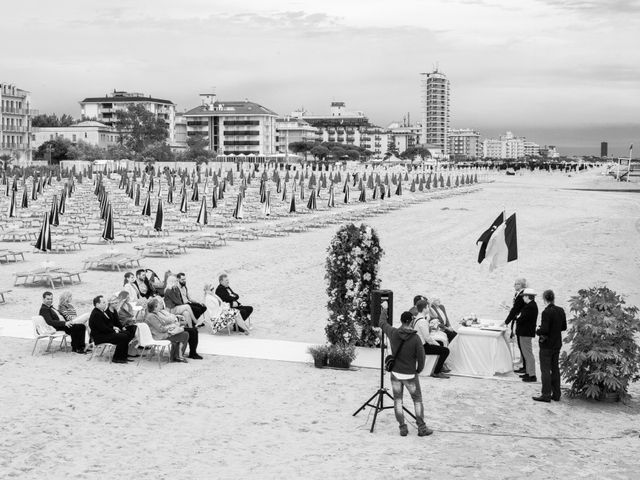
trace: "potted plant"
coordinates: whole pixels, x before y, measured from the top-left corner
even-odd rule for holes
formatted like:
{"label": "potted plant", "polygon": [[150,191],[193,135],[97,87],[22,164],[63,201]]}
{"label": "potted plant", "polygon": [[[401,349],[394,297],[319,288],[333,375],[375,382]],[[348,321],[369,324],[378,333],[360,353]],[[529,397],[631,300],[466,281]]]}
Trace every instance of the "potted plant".
{"label": "potted plant", "polygon": [[338,344],[329,346],[328,351],[328,363],[330,367],[338,368],[349,369],[353,360],[356,358],[356,353],[355,346],[351,344]]}
{"label": "potted plant", "polygon": [[326,345],[316,345],[308,348],[308,353],[313,357],[315,368],[321,368],[327,366],[328,360],[328,351],[329,347]]}
{"label": "potted plant", "polygon": [[627,392],[629,384],[640,379],[640,347],[634,338],[640,331],[640,323],[637,306],[627,306],[622,298],[615,292],[605,286],[579,290],[578,295],[571,298],[570,307],[573,316],[570,320],[571,327],[565,339],[565,343],[571,343],[570,351],[562,353],[560,363],[562,374],[571,384],[570,396],[583,396],[603,401],[611,401],[626,400],[629,396]]}

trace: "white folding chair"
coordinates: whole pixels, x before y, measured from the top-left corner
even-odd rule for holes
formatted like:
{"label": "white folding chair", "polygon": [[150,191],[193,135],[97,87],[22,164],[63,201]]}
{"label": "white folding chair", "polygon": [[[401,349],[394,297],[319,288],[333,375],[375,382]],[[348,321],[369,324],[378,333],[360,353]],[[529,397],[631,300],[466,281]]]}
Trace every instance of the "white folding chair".
{"label": "white folding chair", "polygon": [[113,354],[115,353],[115,349],[116,345],[111,343],[106,343],[96,344],[91,338],[91,334],[89,324],[86,329],[89,340],[88,347],[91,351],[91,354],[87,360],[88,362],[93,358],[96,353],[98,357],[102,357],[105,352],[109,353],[108,354],[109,362],[113,361]]}
{"label": "white folding chair", "polygon": [[[70,336],[63,331],[51,331],[52,327],[46,323],[45,319],[41,315],[36,315],[31,318],[33,326],[35,339],[34,346],[32,350],[32,356],[33,356],[39,341],[43,339],[49,339],[49,341],[45,353],[48,353],[52,343],[55,339],[60,339],[60,349],[64,348],[66,353],[68,345],[67,338]],[[54,355],[53,349],[50,353]]]}
{"label": "white folding chair", "polygon": [[169,356],[170,357],[171,342],[168,340],[154,340],[151,333],[150,328],[147,324],[142,322],[136,324],[137,328],[136,333],[136,338],[139,346],[142,350],[137,364],[139,366],[146,352],[150,352],[152,354],[148,357],[150,361],[156,353],[157,355],[159,368],[161,368],[161,360],[165,350],[168,348]]}

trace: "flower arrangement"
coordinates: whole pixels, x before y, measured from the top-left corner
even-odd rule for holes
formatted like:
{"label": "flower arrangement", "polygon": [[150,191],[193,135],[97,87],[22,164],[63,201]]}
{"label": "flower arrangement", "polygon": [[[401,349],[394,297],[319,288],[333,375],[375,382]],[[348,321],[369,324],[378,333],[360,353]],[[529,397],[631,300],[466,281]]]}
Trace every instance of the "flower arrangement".
{"label": "flower arrangement", "polygon": [[377,276],[379,262],[383,254],[377,234],[370,226],[364,225],[346,224],[339,229],[329,245],[326,266],[326,273],[329,317],[325,332],[330,344],[337,345],[375,346],[380,340],[371,326],[370,297],[371,291],[379,288],[380,282]]}
{"label": "flower arrangement", "polygon": [[640,333],[640,320],[637,315],[639,310],[634,306],[626,306],[624,300],[615,292],[606,287],[602,286],[588,289],[581,289],[570,301],[570,311],[574,314],[570,321],[571,326],[564,341],[571,344],[570,352],[562,352],[560,362],[562,374],[571,384],[570,395],[604,400],[607,396],[620,397],[624,402],[628,397],[627,389],[630,383],[640,379],[640,347],[634,337]]}
{"label": "flower arrangement", "polygon": [[328,347],[327,354],[328,363],[330,367],[341,368],[349,368],[352,362],[356,357],[355,345],[339,344],[341,345],[331,345]]}
{"label": "flower arrangement", "polygon": [[308,348],[308,352],[312,357],[314,359],[314,363],[316,367],[321,368],[327,365],[328,361],[328,357],[329,347],[328,345],[315,345]]}
{"label": "flower arrangement", "polygon": [[476,325],[479,323],[478,320],[477,316],[472,313],[462,318],[460,324],[463,326],[468,327]]}

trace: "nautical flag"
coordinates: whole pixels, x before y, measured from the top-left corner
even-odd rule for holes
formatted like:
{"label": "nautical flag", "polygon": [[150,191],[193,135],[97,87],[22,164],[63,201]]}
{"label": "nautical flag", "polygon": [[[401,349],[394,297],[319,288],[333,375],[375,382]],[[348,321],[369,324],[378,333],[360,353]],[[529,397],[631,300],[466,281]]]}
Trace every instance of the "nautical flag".
{"label": "nautical flag", "polygon": [[486,251],[486,257],[490,260],[489,268],[492,272],[496,267],[517,259],[518,258],[517,245],[516,215],[515,213],[498,226],[489,239]]}
{"label": "nautical flag", "polygon": [[484,260],[488,243],[491,236],[498,226],[503,223],[504,219],[504,213],[499,213],[501,214],[497,217],[489,228],[483,232],[476,242],[476,246],[479,242],[481,244],[478,257],[478,263],[480,263]]}

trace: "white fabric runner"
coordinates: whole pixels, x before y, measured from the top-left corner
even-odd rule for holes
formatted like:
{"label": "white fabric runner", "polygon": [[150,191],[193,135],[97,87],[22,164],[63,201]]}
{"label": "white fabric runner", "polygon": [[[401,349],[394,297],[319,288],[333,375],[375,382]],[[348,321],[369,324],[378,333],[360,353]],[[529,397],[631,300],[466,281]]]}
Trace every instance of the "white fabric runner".
{"label": "white fabric runner", "polygon": [[513,360],[506,336],[509,332],[505,329],[499,331],[493,330],[485,330],[475,327],[461,327],[457,330],[458,334],[449,345],[450,354],[447,360],[447,364],[454,374],[482,376],[492,376],[498,373],[510,373],[513,368]]}

